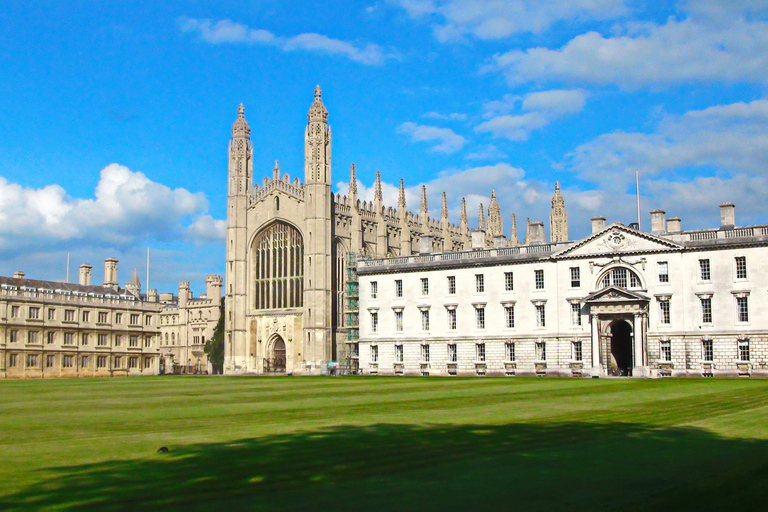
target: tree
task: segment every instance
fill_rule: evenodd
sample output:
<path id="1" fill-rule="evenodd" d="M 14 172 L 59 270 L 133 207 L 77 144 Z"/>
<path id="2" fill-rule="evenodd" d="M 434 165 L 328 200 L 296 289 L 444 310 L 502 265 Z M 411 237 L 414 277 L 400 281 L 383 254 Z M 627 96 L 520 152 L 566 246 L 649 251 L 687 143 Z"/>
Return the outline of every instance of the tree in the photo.
<path id="1" fill-rule="evenodd" d="M 211 365 L 213 374 L 223 374 L 224 354 L 224 306 L 222 302 L 222 305 L 219 319 L 214 331 L 213 337 L 206 341 L 204 348 L 206 354 Z"/>

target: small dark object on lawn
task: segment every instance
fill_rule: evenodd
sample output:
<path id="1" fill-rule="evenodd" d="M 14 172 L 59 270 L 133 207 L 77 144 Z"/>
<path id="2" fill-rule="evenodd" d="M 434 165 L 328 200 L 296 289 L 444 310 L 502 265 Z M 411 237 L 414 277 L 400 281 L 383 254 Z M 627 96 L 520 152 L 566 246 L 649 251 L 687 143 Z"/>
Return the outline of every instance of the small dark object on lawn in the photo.
<path id="1" fill-rule="evenodd" d="M 167 453 L 170 451 L 168 447 L 164 446 L 161 446 L 157 451 L 157 453 Z"/>

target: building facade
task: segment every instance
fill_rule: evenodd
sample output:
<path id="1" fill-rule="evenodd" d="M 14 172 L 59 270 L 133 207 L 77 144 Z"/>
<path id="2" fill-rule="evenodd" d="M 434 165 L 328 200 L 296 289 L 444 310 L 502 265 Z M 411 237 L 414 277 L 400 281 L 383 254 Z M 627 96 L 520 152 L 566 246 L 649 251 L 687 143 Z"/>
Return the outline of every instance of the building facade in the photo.
<path id="1" fill-rule="evenodd" d="M 436 251 L 453 252 L 472 248 L 472 241 L 464 200 L 459 226 L 449 222 L 445 193 L 439 218 L 430 218 L 424 187 L 418 214 L 407 211 L 404 184 L 401 179 L 398 204 L 394 207 L 383 204 L 380 174 L 376 176 L 374 200 L 369 202 L 358 199 L 354 163 L 350 168 L 349 196 L 333 195 L 331 188 L 331 132 L 319 85 L 310 108 L 304 134 L 304 182 L 283 173 L 276 162 L 273 170 L 259 182 L 255 182 L 252 143 L 242 104 L 232 130 L 229 152 L 226 254 L 225 374 L 269 374 L 273 373 L 318 374 L 327 372 L 329 362 L 349 359 L 356 332 L 354 296 L 354 283 L 350 281 L 348 263 L 359 257 L 386 258 Z M 518 245 L 514 215 L 510 239 L 504 236 L 500 209 L 494 193 L 488 209 L 488 229 L 482 231 L 482 245 L 488 247 L 505 247 Z M 543 223 L 529 223 L 525 238 L 545 243 Z M 563 204 L 561 214 L 552 219 L 558 234 L 567 234 L 567 219 Z"/>
<path id="2" fill-rule="evenodd" d="M 768 375 L 768 270 L 763 263 L 768 254 L 768 226 L 735 227 L 734 205 L 721 204 L 721 227 L 713 230 L 682 231 L 679 218 L 666 219 L 663 210 L 653 211 L 651 234 L 616 223 L 606 226 L 602 216 L 592 219 L 593 233 L 584 239 L 489 249 L 478 245 L 474 250 L 365 260 L 358 263 L 359 295 L 359 369 L 364 374 L 454 375 L 667 376 Z"/>
<path id="3" fill-rule="evenodd" d="M 117 274 L 118 262 L 114 257 L 105 261 L 104 284 L 91 285 L 91 265 L 80 265 L 78 283 L 47 281 L 28 279 L 22 271 L 10 277 L 0 277 L 0 378 L 100 377 L 134 375 L 154 375 L 178 365 L 187 365 L 184 371 L 207 370 L 207 358 L 197 353 L 202 336 L 210 337 L 220 315 L 221 281 L 219 276 L 208 276 L 208 298 L 192 299 L 189 293 L 189 284 L 182 281 L 181 288 L 187 292 L 179 298 L 170 293 L 157 294 L 152 288 L 142 295 L 137 271 L 124 287 L 118 286 Z M 172 333 L 173 341 L 166 344 L 163 340 Z"/>

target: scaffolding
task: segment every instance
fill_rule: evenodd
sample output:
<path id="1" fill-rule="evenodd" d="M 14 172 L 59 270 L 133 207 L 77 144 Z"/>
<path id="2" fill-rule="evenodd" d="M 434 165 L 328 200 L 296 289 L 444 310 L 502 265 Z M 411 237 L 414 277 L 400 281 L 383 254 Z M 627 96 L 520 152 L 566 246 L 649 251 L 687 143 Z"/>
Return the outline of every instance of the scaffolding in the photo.
<path id="1" fill-rule="evenodd" d="M 346 358 L 342 361 L 343 367 L 340 369 L 342 373 L 355 374 L 359 373 L 359 346 L 358 342 L 359 336 L 359 286 L 357 272 L 357 262 L 358 256 L 354 253 L 350 253 L 346 254 L 345 269 L 346 274 L 345 281 L 344 327 L 343 328 L 346 333 Z"/>

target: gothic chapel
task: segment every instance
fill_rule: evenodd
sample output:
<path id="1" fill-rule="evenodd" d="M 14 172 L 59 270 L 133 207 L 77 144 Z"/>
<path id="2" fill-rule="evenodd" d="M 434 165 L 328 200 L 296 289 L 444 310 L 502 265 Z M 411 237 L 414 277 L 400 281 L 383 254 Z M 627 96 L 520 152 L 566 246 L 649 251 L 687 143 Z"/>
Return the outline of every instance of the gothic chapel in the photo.
<path id="1" fill-rule="evenodd" d="M 304 182 L 281 173 L 277 161 L 270 177 L 266 175 L 261 183 L 253 183 L 253 156 L 250 130 L 241 104 L 233 127 L 229 151 L 226 259 L 225 374 L 323 374 L 331 361 L 343 359 L 350 348 L 343 322 L 347 255 L 351 253 L 364 257 L 390 257 L 424 253 L 469 250 L 479 244 L 484 247 L 518 245 L 514 214 L 510 239 L 504 237 L 499 206 L 494 192 L 489 210 L 488 230 L 482 217 L 478 229 L 470 230 L 463 198 L 460 225 L 450 224 L 445 192 L 439 219 L 430 218 L 424 186 L 418 215 L 407 211 L 404 184 L 401 178 L 398 205 L 394 208 L 383 205 L 380 174 L 376 175 L 374 200 L 370 202 L 358 200 L 354 163 L 351 167 L 349 196 L 333 195 L 331 188 L 331 129 L 318 85 L 308 115 L 304 139 Z M 567 218 L 558 187 L 553 204 L 552 232 L 567 239 Z M 525 237 L 529 243 L 545 243 L 543 223 L 528 221 Z"/>

